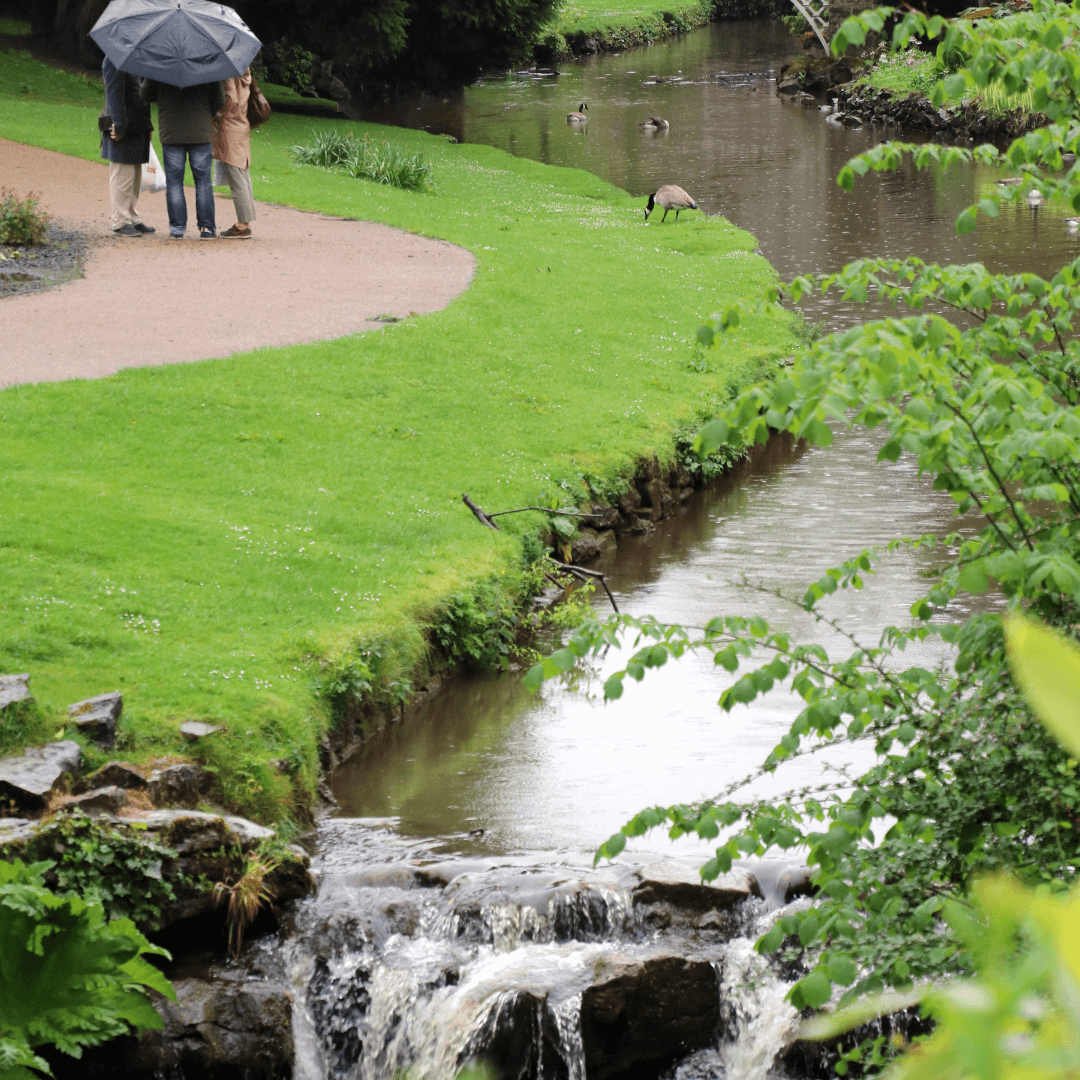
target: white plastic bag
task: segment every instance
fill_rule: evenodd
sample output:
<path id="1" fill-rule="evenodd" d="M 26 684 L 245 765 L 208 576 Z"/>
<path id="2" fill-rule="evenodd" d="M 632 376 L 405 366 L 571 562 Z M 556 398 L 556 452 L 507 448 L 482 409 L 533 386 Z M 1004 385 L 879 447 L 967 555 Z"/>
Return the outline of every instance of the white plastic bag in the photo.
<path id="1" fill-rule="evenodd" d="M 143 164 L 140 187 L 142 192 L 158 192 L 164 190 L 166 186 L 165 173 L 151 144 L 149 152 L 149 161 Z"/>

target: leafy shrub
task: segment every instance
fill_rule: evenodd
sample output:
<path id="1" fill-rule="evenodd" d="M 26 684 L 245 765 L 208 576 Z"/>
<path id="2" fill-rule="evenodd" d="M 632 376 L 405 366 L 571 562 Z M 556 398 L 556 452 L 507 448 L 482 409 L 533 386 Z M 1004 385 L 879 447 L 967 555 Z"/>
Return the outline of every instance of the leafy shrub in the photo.
<path id="1" fill-rule="evenodd" d="M 312 81 L 312 69 L 317 60 L 316 55 L 299 44 L 290 44 L 283 40 L 271 44 L 264 49 L 263 57 L 267 73 L 272 76 L 272 80 L 301 94 L 309 94 L 314 92 Z"/>
<path id="2" fill-rule="evenodd" d="M 476 585 L 473 589 L 452 594 L 432 615 L 431 632 L 440 649 L 451 663 L 461 664 L 468 670 L 506 670 L 514 653 L 518 629 L 518 612 L 515 598 L 508 593 L 500 579 L 490 579 Z"/>
<path id="3" fill-rule="evenodd" d="M 176 858 L 177 852 L 126 826 L 116 827 L 80 814 L 62 815 L 40 830 L 28 844 L 26 852 L 30 858 L 51 860 L 51 875 L 59 891 L 76 893 L 89 903 L 99 903 L 109 917 L 126 917 L 143 923 L 159 914 L 161 906 L 175 899 L 174 887 L 161 876 L 163 862 Z"/>
<path id="4" fill-rule="evenodd" d="M 329 169 L 340 169 L 357 179 L 367 179 L 390 186 L 411 190 L 423 191 L 433 186 L 433 170 L 431 164 L 424 161 L 422 154 L 411 154 L 396 143 L 377 143 L 364 136 L 358 139 L 352 135 L 332 129 L 312 132 L 312 144 L 292 146 L 291 151 L 298 163 Z"/>
<path id="5" fill-rule="evenodd" d="M 36 1080 L 27 1067 L 49 1071 L 34 1049 L 49 1044 L 78 1059 L 84 1047 L 94 1046 L 134 1029 L 161 1029 L 163 1022 L 142 988 L 149 987 L 175 1000 L 170 983 L 143 956 L 156 954 L 168 958 L 168 952 L 151 944 L 129 919 L 107 920 L 100 902 L 88 903 L 74 894 L 58 895 L 45 886 L 43 874 L 53 865 L 46 861 L 28 865 L 19 860 L 0 863 L 0 993 L 3 1029 L 0 1041 L 0 1071 L 6 1080 Z"/>
<path id="6" fill-rule="evenodd" d="M 941 538 L 895 539 L 883 550 L 861 551 L 829 570 L 790 603 L 846 638 L 839 659 L 756 616 L 712 618 L 701 631 L 628 616 L 590 621 L 524 679 L 533 688 L 630 633 L 638 645 L 628 663 L 605 682 L 605 698 L 619 698 L 626 682 L 696 649 L 738 677 L 719 699 L 725 712 L 780 687 L 796 692 L 806 705 L 757 771 L 700 803 L 646 808 L 601 846 L 596 857 L 615 857 L 631 839 L 659 826 L 719 843 L 700 873 L 710 881 L 740 857 L 805 849 L 818 895 L 813 908 L 785 915 L 756 945 L 804 972 L 788 995 L 797 1008 L 820 1008 L 843 986 L 841 1006 L 866 994 L 917 994 L 916 984 L 978 968 L 973 902 L 1008 932 L 995 933 L 999 953 L 1014 955 L 1025 903 L 1005 903 L 996 917 L 978 880 L 1003 868 L 1043 894 L 1042 917 L 1052 919 L 1059 895 L 1080 876 L 1080 763 L 1046 732 L 1010 674 L 1001 616 L 983 611 L 959 623 L 942 617 L 957 598 L 985 593 L 993 581 L 1011 610 L 1027 609 L 1075 638 L 1080 630 L 1080 355 L 1076 323 L 1080 302 L 1080 259 L 1052 275 L 990 273 L 982 264 L 938 266 L 913 257 L 856 260 L 837 274 L 803 277 L 765 292 L 754 313 L 834 289 L 851 302 L 886 301 L 891 315 L 817 341 L 772 381 L 746 389 L 697 435 L 694 448 L 703 455 L 723 446 L 738 451 L 779 431 L 827 448 L 835 420 L 883 432 L 878 461 L 894 462 L 906 454 L 954 499 L 966 531 L 945 538 L 946 553 L 908 627 L 890 626 L 870 644 L 818 611 L 818 602 L 844 588 L 860 589 L 882 555 L 934 546 Z M 886 19 L 898 14 L 892 44 L 917 67 L 932 62 L 902 51 L 912 38 L 944 37 L 938 56 L 960 48 L 972 61 L 932 90 L 935 108 L 998 85 L 1012 95 L 1026 90 L 1051 123 L 1001 150 L 889 142 L 851 159 L 836 179 L 848 191 L 860 175 L 897 170 L 911 158 L 919 168 L 963 163 L 1023 170 L 1024 182 L 966 209 L 956 221 L 959 234 L 974 230 L 979 212 L 996 218 L 1002 200 L 1022 200 L 1036 183 L 1044 196 L 1080 210 L 1078 176 L 1063 169 L 1062 154 L 1080 154 L 1080 69 L 1072 42 L 1080 31 L 1080 10 L 1048 0 L 1032 0 L 1032 11 L 978 24 L 885 8 L 848 19 L 833 38 L 834 52 L 883 30 Z M 1028 1021 L 1046 1016 L 1036 989 L 994 1002 L 1000 983 L 953 1000 L 995 1034 L 967 1040 L 983 1054 L 979 1068 L 947 1067 L 940 1076 L 1036 1076 L 1036 1072 L 1000 1069 L 1001 1053 L 1027 1053 L 1038 1040 L 1011 1023 L 995 1025 L 995 1009 L 1019 1005 Z M 798 757 L 854 742 L 873 750 L 875 763 L 859 777 L 845 775 L 764 800 L 734 797 L 750 783 Z M 710 320 L 697 335 L 706 348 L 741 324 L 741 303 Z M 911 664 L 904 651 L 923 641 L 940 643 L 944 657 L 933 669 Z M 1044 1054 L 1041 1076 L 1069 1076 L 1076 1065 Z M 1045 988 L 1043 954 L 1024 973 Z M 1076 697 L 1057 687 L 1056 697 L 1076 714 Z M 939 1075 L 912 1056 L 912 1076 Z"/>
<path id="7" fill-rule="evenodd" d="M 44 241 L 48 233 L 48 214 L 37 209 L 39 197 L 32 193 L 20 201 L 12 190 L 5 188 L 0 193 L 0 244 L 37 244 Z"/>

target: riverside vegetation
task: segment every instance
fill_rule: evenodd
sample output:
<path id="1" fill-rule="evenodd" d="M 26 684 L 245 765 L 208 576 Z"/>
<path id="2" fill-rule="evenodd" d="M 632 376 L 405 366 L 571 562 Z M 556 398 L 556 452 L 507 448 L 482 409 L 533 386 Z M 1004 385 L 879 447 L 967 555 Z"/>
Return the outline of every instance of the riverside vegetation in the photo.
<path id="1" fill-rule="evenodd" d="M 733 306 L 700 328 L 702 343 L 714 347 L 754 315 L 814 291 L 837 291 L 848 302 L 884 301 L 899 309 L 894 316 L 826 337 L 799 355 L 788 373 L 745 391 L 697 436 L 699 452 L 763 441 L 773 429 L 828 447 L 835 423 L 883 430 L 882 461 L 910 454 L 979 526 L 942 538 L 897 538 L 885 549 L 853 553 L 790 601 L 834 627 L 846 643 L 840 659 L 752 616 L 717 618 L 697 632 L 647 619 L 591 620 L 526 677 L 534 687 L 629 633 L 641 647 L 604 686 L 607 699 L 622 695 L 625 684 L 691 649 L 707 650 L 727 672 L 742 673 L 719 699 L 724 711 L 781 687 L 793 689 L 807 705 L 755 775 L 776 771 L 788 760 L 854 741 L 872 746 L 877 760 L 871 769 L 766 801 L 733 799 L 750 778 L 736 781 L 707 801 L 645 809 L 600 847 L 597 857 L 616 857 L 630 839 L 658 827 L 719 843 L 701 875 L 712 880 L 737 858 L 797 847 L 808 851 L 818 898 L 813 908 L 781 919 L 757 948 L 801 972 L 789 995 L 794 1006 L 813 1008 L 891 991 L 861 1013 L 917 1002 L 927 981 L 983 970 L 984 980 L 934 998 L 944 1035 L 904 1065 L 904 1076 L 931 1076 L 947 1062 L 962 1076 L 1074 1076 L 1076 1047 L 1068 1017 L 1077 988 L 1075 897 L 1058 903 L 1080 867 L 1080 786 L 1075 742 L 1076 686 L 1052 681 L 1053 695 L 1073 721 L 1064 748 L 1038 723 L 1047 694 L 1031 705 L 1010 670 L 1002 617 L 986 609 L 958 623 L 948 613 L 957 596 L 982 594 L 995 582 L 1009 610 L 1026 609 L 1074 640 L 1080 626 L 1080 352 L 1075 323 L 1080 304 L 1080 260 L 1051 277 L 993 274 L 978 264 L 942 267 L 911 259 L 862 259 L 839 272 L 768 289 L 757 306 Z M 935 107 L 996 85 L 1013 94 L 1026 87 L 1050 125 L 1014 141 L 1007 151 L 890 143 L 849 161 L 837 180 L 846 189 L 868 172 L 974 160 L 1019 171 L 1023 179 L 1000 198 L 1023 200 L 1033 188 L 1080 211 L 1080 168 L 1063 168 L 1062 154 L 1080 151 L 1080 7 L 1035 0 L 1031 12 L 974 25 L 882 8 L 847 21 L 832 42 L 838 54 L 896 16 L 893 45 L 902 50 L 913 35 L 940 41 L 939 54 L 964 56 L 957 70 L 932 90 Z M 888 627 L 876 643 L 861 641 L 823 611 L 827 596 L 860 587 L 877 562 L 899 548 L 929 545 L 941 549 L 939 568 L 907 626 Z M 947 658 L 934 669 L 904 663 L 906 645 L 937 640 Z M 840 1074 L 854 1061 L 878 1062 L 897 1050 L 872 1039 L 847 1049 Z M 1001 200 L 986 198 L 958 217 L 959 232 L 973 231 L 979 214 L 995 217 Z M 1052 635 L 1037 648 L 1046 659 L 1073 654 Z M 989 874 L 1004 870 L 1038 895 Z M 1051 987 L 1054 967 L 1067 982 Z"/>
<path id="2" fill-rule="evenodd" d="M 514 514 L 500 534 L 481 528 L 460 501 L 465 490 L 487 509 L 613 499 L 645 456 L 671 460 L 678 440 L 794 347 L 790 324 L 762 316 L 705 358 L 694 343 L 691 328 L 716 307 L 757 293 L 775 279 L 751 237 L 719 217 L 644 226 L 638 200 L 584 172 L 555 168 L 415 131 L 277 115 L 252 135 L 256 195 L 311 211 L 370 219 L 463 245 L 476 256 L 475 280 L 446 310 L 333 341 L 256 351 L 214 361 L 128 370 L 102 380 L 9 387 L 0 394 L 5 486 L 0 513 L 0 671 L 30 671 L 40 707 L 0 734 L 3 750 L 55 735 L 64 705 L 105 689 L 125 693 L 117 752 L 134 763 L 190 750 L 177 733 L 179 721 L 199 717 L 225 726 L 197 751 L 217 776 L 224 804 L 260 821 L 301 819 L 311 808 L 321 739 L 355 698 L 384 709 L 405 698 L 430 666 L 504 663 L 534 580 L 535 536 L 548 528 L 549 514 Z M 92 84 L 10 51 L 0 54 L 0 136 L 96 159 L 95 118 L 101 92 Z M 312 127 L 394 142 L 431 164 L 438 191 L 412 192 L 295 162 L 289 148 L 310 142 Z M 101 764 L 101 752 L 87 745 L 88 765 Z"/>

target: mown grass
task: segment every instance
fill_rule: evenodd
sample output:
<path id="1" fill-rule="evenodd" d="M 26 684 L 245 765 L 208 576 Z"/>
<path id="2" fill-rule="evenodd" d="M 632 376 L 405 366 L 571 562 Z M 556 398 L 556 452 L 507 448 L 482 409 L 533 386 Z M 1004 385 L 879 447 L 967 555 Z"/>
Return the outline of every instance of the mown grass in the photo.
<path id="1" fill-rule="evenodd" d="M 28 21 L 6 17 L 0 17 L 0 34 L 15 36 L 25 36 L 30 34 L 32 27 Z"/>
<path id="2" fill-rule="evenodd" d="M 219 771 L 229 804 L 264 821 L 302 812 L 315 779 L 317 746 L 332 717 L 312 692 L 312 678 L 379 642 L 385 678 L 406 685 L 451 594 L 465 595 L 487 576 L 516 581 L 521 532 L 538 529 L 541 515 L 509 517 L 506 534 L 485 530 L 460 503 L 464 491 L 489 509 L 561 501 L 616 488 L 643 455 L 671 456 L 673 436 L 793 347 L 787 327 L 772 320 L 749 320 L 704 372 L 694 365 L 693 334 L 702 317 L 775 279 L 751 236 L 718 217 L 644 225 L 641 201 L 585 172 L 555 168 L 419 132 L 279 115 L 252 135 L 256 197 L 313 211 L 377 221 L 465 246 L 477 260 L 473 284 L 443 311 L 334 341 L 255 351 L 200 363 L 131 369 L 101 380 L 15 386 L 0 392 L 3 485 L 0 489 L 0 671 L 27 671 L 52 726 L 69 702 L 116 688 L 126 695 L 117 754 L 130 760 L 191 751 L 177 734 L 178 722 L 195 716 L 227 726 L 197 753 Z M 78 78 L 42 66 L 30 69 L 34 98 L 12 89 L 28 75 L 24 58 L 0 53 L 0 136 L 92 159 L 98 154 L 94 115 Z M 326 126 L 398 143 L 433 163 L 438 193 L 408 192 L 295 163 L 288 149 Z M 18 317 L 18 299 L 0 302 L 0 320 Z M 223 283 L 222 302 L 243 304 Z"/>
<path id="3" fill-rule="evenodd" d="M 665 3 L 660 0 L 632 0 L 616 5 L 609 0 L 567 0 L 560 9 L 555 21 L 550 28 L 550 34 L 567 38 L 581 35 L 594 38 L 605 48 L 626 48 L 656 40 L 703 25 L 709 21 L 715 8 L 715 0 L 677 0 Z"/>

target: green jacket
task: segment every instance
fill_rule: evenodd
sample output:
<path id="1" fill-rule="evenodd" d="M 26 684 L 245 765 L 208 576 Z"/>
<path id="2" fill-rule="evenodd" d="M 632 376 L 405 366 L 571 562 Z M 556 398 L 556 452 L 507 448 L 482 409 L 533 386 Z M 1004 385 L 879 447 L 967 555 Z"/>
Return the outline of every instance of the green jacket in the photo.
<path id="1" fill-rule="evenodd" d="M 158 102 L 158 134 L 163 145 L 203 144 L 211 142 L 214 136 L 213 117 L 224 108 L 226 100 L 225 84 L 221 82 L 202 84 L 186 88 L 181 88 L 147 79 L 143 84 L 141 92 L 145 100 Z"/>

